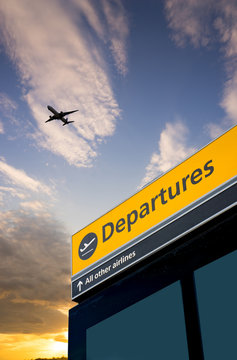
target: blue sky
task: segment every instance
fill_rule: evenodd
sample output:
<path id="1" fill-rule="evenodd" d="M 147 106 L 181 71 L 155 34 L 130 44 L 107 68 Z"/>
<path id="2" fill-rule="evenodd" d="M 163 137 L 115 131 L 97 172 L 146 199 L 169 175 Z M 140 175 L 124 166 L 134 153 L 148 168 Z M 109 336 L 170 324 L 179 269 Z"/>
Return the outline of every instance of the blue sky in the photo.
<path id="1" fill-rule="evenodd" d="M 0 210 L 1 214 L 0 231 L 1 235 L 0 248 L 4 260 L 1 264 L 1 311 L 10 306 L 12 311 L 21 304 L 29 304 L 29 317 L 38 306 L 38 318 L 45 325 L 41 327 L 30 326 L 30 321 L 24 319 L 24 308 L 19 316 L 20 322 L 6 316 L 7 327 L 0 328 L 4 356 L 6 337 L 20 336 L 22 331 L 33 336 L 32 341 L 45 340 L 45 346 L 66 331 L 66 310 L 70 305 L 70 236 L 130 196 L 142 186 L 183 160 L 237 123 L 237 66 L 237 6 L 235 0 L 166 0 L 162 1 L 148 0 L 55 0 L 47 1 L 11 0 L 0 3 Z M 64 127 L 57 121 L 44 124 L 49 115 L 47 104 L 64 111 L 80 109 L 69 117 L 74 123 Z M 59 311 L 63 318 L 53 328 L 51 323 Z M 21 349 L 27 349 L 28 340 L 21 338 Z M 47 288 L 45 282 L 50 268 L 51 276 Z M 35 287 L 45 289 L 39 294 Z"/>

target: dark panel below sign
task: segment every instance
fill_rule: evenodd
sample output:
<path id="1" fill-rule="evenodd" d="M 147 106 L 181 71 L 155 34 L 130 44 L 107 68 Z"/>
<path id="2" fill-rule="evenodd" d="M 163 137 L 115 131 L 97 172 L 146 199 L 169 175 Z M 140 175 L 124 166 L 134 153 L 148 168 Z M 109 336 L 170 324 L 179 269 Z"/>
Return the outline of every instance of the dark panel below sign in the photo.
<path id="1" fill-rule="evenodd" d="M 237 200 L 237 184 L 235 184 L 201 204 L 167 225 L 137 243 L 94 269 L 72 281 L 72 299 L 75 301 L 79 301 L 80 296 L 84 294 L 94 287 L 112 277 L 155 252 L 156 252 L 169 244 L 177 240 L 185 234 L 191 231 L 215 216 L 231 207 L 236 206 Z"/>

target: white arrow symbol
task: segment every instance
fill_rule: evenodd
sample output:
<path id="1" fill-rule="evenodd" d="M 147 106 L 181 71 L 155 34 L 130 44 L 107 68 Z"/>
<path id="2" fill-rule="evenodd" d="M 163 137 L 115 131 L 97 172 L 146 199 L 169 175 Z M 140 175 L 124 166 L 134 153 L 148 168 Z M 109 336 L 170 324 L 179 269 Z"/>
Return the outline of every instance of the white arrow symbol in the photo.
<path id="1" fill-rule="evenodd" d="M 82 280 L 81 282 L 80 280 L 77 285 L 79 292 L 81 292 L 81 287 L 83 284 Z"/>

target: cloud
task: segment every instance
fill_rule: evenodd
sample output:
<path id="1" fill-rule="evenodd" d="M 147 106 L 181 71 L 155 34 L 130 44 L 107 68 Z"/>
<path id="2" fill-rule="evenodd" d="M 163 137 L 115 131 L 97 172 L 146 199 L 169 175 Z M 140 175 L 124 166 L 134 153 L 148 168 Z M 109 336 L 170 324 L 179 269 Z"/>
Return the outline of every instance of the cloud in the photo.
<path id="1" fill-rule="evenodd" d="M 12 197 L 16 197 L 20 199 L 25 199 L 26 197 L 26 195 L 22 192 L 18 191 L 16 188 L 4 186 L 0 186 L 0 193 L 9 193 Z"/>
<path id="2" fill-rule="evenodd" d="M 229 119 L 231 120 L 233 124 L 237 123 L 237 106 L 236 102 L 237 94 L 237 68 L 233 71 L 233 75 L 232 79 L 227 81 L 225 85 L 224 94 L 221 104 L 221 105 L 224 109 L 228 115 Z"/>
<path id="3" fill-rule="evenodd" d="M 1 322 L 5 327 L 0 326 L 1 333 L 17 333 L 32 334 L 54 333 L 63 328 L 67 328 L 67 317 L 55 309 L 50 308 L 39 304 L 25 303 L 13 303 L 9 298 L 0 299 L 0 306 L 4 311 L 0 310 L 1 314 Z M 16 311 L 17 313 L 17 320 L 16 317 Z"/>
<path id="4" fill-rule="evenodd" d="M 0 316 L 1 320 L 0 325 L 0 333 L 29 333 L 40 334 L 53 332 L 57 333 L 67 327 L 67 317 L 60 309 L 70 305 L 70 288 L 69 284 L 70 274 L 70 237 L 56 220 L 52 218 L 43 216 L 30 216 L 25 212 L 8 211 L 10 212 L 0 212 L 1 219 L 0 228 L 0 251 L 1 255 L 0 272 Z"/>
<path id="5" fill-rule="evenodd" d="M 113 93 L 107 70 L 105 44 L 110 43 L 117 68 L 123 73 L 126 67 L 125 44 L 128 30 L 114 25 L 114 21 L 118 20 L 120 25 L 127 25 L 124 11 L 120 1 L 93 1 L 69 0 L 66 4 L 60 1 L 44 1 L 10 0 L 5 4 L 0 4 L 0 28 L 3 43 L 8 54 L 17 67 L 24 89 L 24 97 L 27 102 L 36 121 L 37 127 L 33 137 L 39 147 L 44 148 L 65 159 L 70 164 L 76 166 L 91 166 L 97 154 L 98 144 L 114 134 L 117 120 L 120 114 L 120 110 Z M 71 110 L 79 108 L 79 113 L 71 115 L 74 124 L 64 128 L 57 123 L 44 124 L 49 112 L 45 108 L 48 103 L 60 110 Z"/>
<path id="6" fill-rule="evenodd" d="M 4 209 L 5 211 L 8 209 L 23 209 L 29 213 L 40 214 L 45 217 L 49 216 L 51 210 L 56 200 L 57 200 L 55 187 L 46 185 L 41 181 L 30 176 L 22 169 L 18 169 L 8 164 L 5 159 L 0 157 L 0 180 L 2 180 L 2 184 L 0 187 L 0 209 Z"/>
<path id="7" fill-rule="evenodd" d="M 11 112 L 17 109 L 17 106 L 16 102 L 9 98 L 6 94 L 1 92 L 0 95 L 0 108 L 1 110 L 5 110 L 7 112 Z"/>
<path id="8" fill-rule="evenodd" d="M 86 19 L 87 19 L 88 23 L 95 33 L 105 44 L 109 44 L 116 68 L 122 75 L 126 75 L 127 71 L 127 53 L 126 46 L 127 40 L 129 33 L 129 28 L 128 19 L 125 10 L 121 1 L 119 0 L 109 0 L 94 1 L 96 0 L 83 1 L 73 0 L 74 5 L 82 12 Z"/>
<path id="9" fill-rule="evenodd" d="M 3 118 L 9 119 L 13 124 L 18 125 L 18 123 L 16 119 L 15 118 L 15 112 L 17 109 L 17 103 L 11 99 L 8 95 L 2 92 L 0 92 L 0 111 L 3 115 Z M 0 133 L 5 133 L 4 128 L 3 122 L 1 120 L 0 122 Z"/>
<path id="10" fill-rule="evenodd" d="M 14 167 L 6 163 L 5 159 L 0 160 L 0 173 L 6 182 L 16 186 L 18 186 L 26 190 L 51 195 L 52 193 L 51 189 L 46 185 L 45 185 L 39 181 L 34 179 L 26 174 L 24 170 L 14 168 Z M 6 191 L 10 191 L 12 193 L 14 192 L 14 195 L 16 195 L 16 192 L 13 191 L 12 188 L 5 188 Z"/>
<path id="11" fill-rule="evenodd" d="M 226 63 L 227 80 L 224 86 L 223 97 L 220 106 L 226 111 L 227 117 L 219 124 L 211 123 L 205 128 L 210 130 L 210 136 L 216 135 L 237 123 L 237 108 L 236 104 L 237 90 L 237 25 L 236 21 L 237 15 L 237 4 L 235 0 L 231 0 L 227 1 L 223 0 L 166 0 L 165 5 L 166 14 L 169 26 L 172 30 L 172 37 L 178 46 L 185 46 L 189 40 L 194 47 L 205 46 L 209 46 L 214 43 L 218 43 L 220 47 Z"/>
<path id="12" fill-rule="evenodd" d="M 4 129 L 3 124 L 0 120 L 0 134 L 4 134 Z"/>
<path id="13" fill-rule="evenodd" d="M 67 343 L 68 342 L 67 337 L 66 339 L 64 335 L 58 335 L 53 339 L 56 341 L 63 342 Z"/>
<path id="14" fill-rule="evenodd" d="M 160 138 L 158 142 L 158 152 L 154 152 L 151 157 L 150 161 L 146 168 L 146 172 L 144 177 L 141 182 L 140 188 L 171 168 L 173 167 L 195 152 L 195 149 L 187 146 L 186 144 L 186 140 L 188 132 L 188 128 L 184 124 L 182 121 L 178 121 L 172 124 L 167 122 L 165 129 L 161 133 Z"/>
<path id="15" fill-rule="evenodd" d="M 223 128 L 221 125 L 214 123 L 208 123 L 205 127 L 207 131 L 210 135 L 211 138 L 214 139 L 218 137 L 223 134 L 224 130 L 224 126 Z"/>
<path id="16" fill-rule="evenodd" d="M 201 46 L 205 46 L 209 44 L 212 40 L 212 33 L 210 23 L 212 13 L 211 11 L 218 1 L 212 0 L 165 0 L 165 8 L 166 14 L 170 28 L 173 30 L 172 36 L 174 40 L 178 46 L 184 46 L 189 41 L 196 47 Z"/>
<path id="17" fill-rule="evenodd" d="M 126 16 L 125 11 L 120 1 L 111 1 L 103 0 L 102 2 L 108 26 L 109 33 L 111 36 L 110 40 L 111 46 L 110 46 L 116 65 L 120 73 L 124 75 L 128 72 L 127 65 L 127 60 L 126 41 L 129 32 L 128 21 Z"/>
<path id="18" fill-rule="evenodd" d="M 23 209 L 30 210 L 36 212 L 41 212 L 45 211 L 45 203 L 38 201 L 28 201 L 24 202 L 21 202 L 21 206 Z"/>

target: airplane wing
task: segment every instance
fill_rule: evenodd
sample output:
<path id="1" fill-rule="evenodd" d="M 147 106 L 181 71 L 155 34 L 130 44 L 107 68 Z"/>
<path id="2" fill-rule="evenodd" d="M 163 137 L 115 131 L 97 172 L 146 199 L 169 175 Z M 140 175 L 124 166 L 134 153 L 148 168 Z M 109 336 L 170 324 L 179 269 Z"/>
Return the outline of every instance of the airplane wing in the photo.
<path id="1" fill-rule="evenodd" d="M 56 119 L 50 118 L 44 122 L 47 123 L 47 122 L 55 120 Z"/>
<path id="2" fill-rule="evenodd" d="M 65 116 L 73 113 L 78 111 L 80 110 L 73 110 L 75 111 L 62 112 L 62 116 Z"/>
<path id="3" fill-rule="evenodd" d="M 63 126 L 69 124 L 69 123 L 73 123 L 75 121 L 66 121 L 68 122 L 64 122 L 63 125 Z"/>

